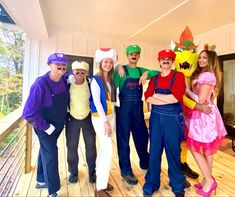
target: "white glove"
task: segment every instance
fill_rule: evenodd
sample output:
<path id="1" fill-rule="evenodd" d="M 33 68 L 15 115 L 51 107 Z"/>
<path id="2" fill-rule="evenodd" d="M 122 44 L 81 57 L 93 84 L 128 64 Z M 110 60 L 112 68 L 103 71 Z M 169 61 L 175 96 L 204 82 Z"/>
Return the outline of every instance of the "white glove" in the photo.
<path id="1" fill-rule="evenodd" d="M 69 75 L 68 80 L 67 78 L 67 83 L 72 84 L 74 84 L 76 81 L 75 77 L 73 76 L 75 75 Z"/>
<path id="2" fill-rule="evenodd" d="M 198 99 L 198 95 L 197 95 L 193 92 L 189 89 L 191 88 L 186 87 L 186 91 L 190 98 L 194 100 L 195 102 L 199 103 Z"/>
<path id="3" fill-rule="evenodd" d="M 49 135 L 50 135 L 54 132 L 55 128 L 51 123 L 50 126 L 47 130 L 44 131 L 48 134 Z"/>
<path id="4" fill-rule="evenodd" d="M 188 81 L 185 81 L 186 87 L 186 89 L 190 89 L 190 87 L 188 83 L 186 82 Z"/>

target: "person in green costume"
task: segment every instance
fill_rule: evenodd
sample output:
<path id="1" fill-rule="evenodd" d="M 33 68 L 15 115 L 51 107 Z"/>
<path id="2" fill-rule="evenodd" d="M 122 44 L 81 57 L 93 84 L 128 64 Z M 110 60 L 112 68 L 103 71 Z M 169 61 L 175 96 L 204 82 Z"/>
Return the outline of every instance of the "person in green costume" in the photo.
<path id="1" fill-rule="evenodd" d="M 119 88 L 120 94 L 119 92 L 120 107 L 116 107 L 116 126 L 117 146 L 119 159 L 119 163 L 121 174 L 128 183 L 134 185 L 138 183 L 137 179 L 134 175 L 131 167 L 130 156 L 130 145 L 129 147 L 130 131 L 132 134 L 137 153 L 140 159 L 139 164 L 142 169 L 148 169 L 149 154 L 147 150 L 148 144 L 148 131 L 144 120 L 143 105 L 142 97 L 143 91 L 143 86 L 141 82 L 145 81 L 146 78 L 149 79 L 153 76 L 157 75 L 159 71 L 154 71 L 144 68 L 137 66 L 138 61 L 140 57 L 141 49 L 138 45 L 131 45 L 126 48 L 126 53 L 128 61 L 128 65 L 123 65 L 124 75 L 120 76 L 117 69 L 115 70 L 114 75 L 114 84 L 115 88 Z"/>

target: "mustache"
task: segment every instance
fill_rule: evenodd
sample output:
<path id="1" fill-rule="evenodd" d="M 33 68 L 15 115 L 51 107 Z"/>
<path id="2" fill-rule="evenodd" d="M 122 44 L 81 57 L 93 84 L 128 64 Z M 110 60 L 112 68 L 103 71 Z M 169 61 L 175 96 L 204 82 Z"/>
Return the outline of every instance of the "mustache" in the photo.
<path id="1" fill-rule="evenodd" d="M 169 64 L 171 62 L 168 61 L 164 61 L 166 62 L 162 62 L 162 64 Z"/>
<path id="2" fill-rule="evenodd" d="M 136 60 L 136 58 L 134 57 L 132 57 L 132 60 Z"/>

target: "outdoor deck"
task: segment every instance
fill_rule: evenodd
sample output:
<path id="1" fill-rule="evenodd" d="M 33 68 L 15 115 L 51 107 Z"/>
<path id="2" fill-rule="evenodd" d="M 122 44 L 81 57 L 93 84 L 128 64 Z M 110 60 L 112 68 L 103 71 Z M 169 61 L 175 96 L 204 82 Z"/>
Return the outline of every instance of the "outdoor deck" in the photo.
<path id="1" fill-rule="evenodd" d="M 58 141 L 59 153 L 59 165 L 61 184 L 61 188 L 59 192 L 59 196 L 94 196 L 95 184 L 90 184 L 88 181 L 88 176 L 85 158 L 85 150 L 82 136 L 80 139 L 79 153 L 80 157 L 79 168 L 79 181 L 75 184 L 70 184 L 68 181 L 69 174 L 67 170 L 65 136 L 63 131 Z M 146 171 L 140 169 L 138 165 L 138 157 L 135 152 L 133 142 L 131 139 L 131 157 L 133 170 L 139 181 L 138 185 L 132 186 L 126 183 L 120 175 L 116 145 L 115 140 L 115 134 L 113 137 L 113 148 L 114 152 L 110 178 L 110 183 L 114 186 L 114 190 L 111 192 L 112 196 L 142 196 L 142 187 L 145 181 L 144 176 Z M 235 168 L 235 157 L 229 155 L 222 152 L 218 152 L 214 160 L 214 167 L 213 172 L 218 183 L 218 187 L 216 192 L 216 196 L 235 196 L 235 174 L 234 176 Z M 14 196 L 47 196 L 47 190 L 43 190 L 39 191 L 34 189 L 36 176 L 36 162 L 38 151 L 38 142 L 37 140 L 33 148 L 32 157 L 32 170 L 28 173 L 23 175 L 15 192 Z M 152 196 L 174 196 L 168 184 L 167 165 L 165 156 L 163 154 L 161 180 L 161 189 Z M 193 186 L 186 190 L 186 196 L 197 196 L 195 189 Z M 192 167 L 199 172 L 199 170 L 190 153 L 189 155 L 189 162 Z M 192 179 L 188 179 L 192 185 L 197 182 Z M 199 177 L 199 181 L 203 178 Z"/>

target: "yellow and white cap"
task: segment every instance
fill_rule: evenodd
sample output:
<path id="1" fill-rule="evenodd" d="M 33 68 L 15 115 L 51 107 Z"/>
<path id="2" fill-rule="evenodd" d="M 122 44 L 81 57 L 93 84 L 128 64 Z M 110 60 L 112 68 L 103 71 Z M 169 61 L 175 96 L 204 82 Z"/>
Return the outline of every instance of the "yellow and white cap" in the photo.
<path id="1" fill-rule="evenodd" d="M 72 70 L 77 69 L 82 69 L 88 71 L 89 69 L 89 64 L 83 61 L 74 61 L 72 64 Z"/>
<path id="2" fill-rule="evenodd" d="M 108 58 L 112 59 L 114 63 L 115 62 L 117 61 L 117 55 L 116 51 L 112 48 L 99 48 L 98 50 L 97 48 L 95 55 L 95 59 L 96 63 L 100 63 L 103 59 Z"/>

